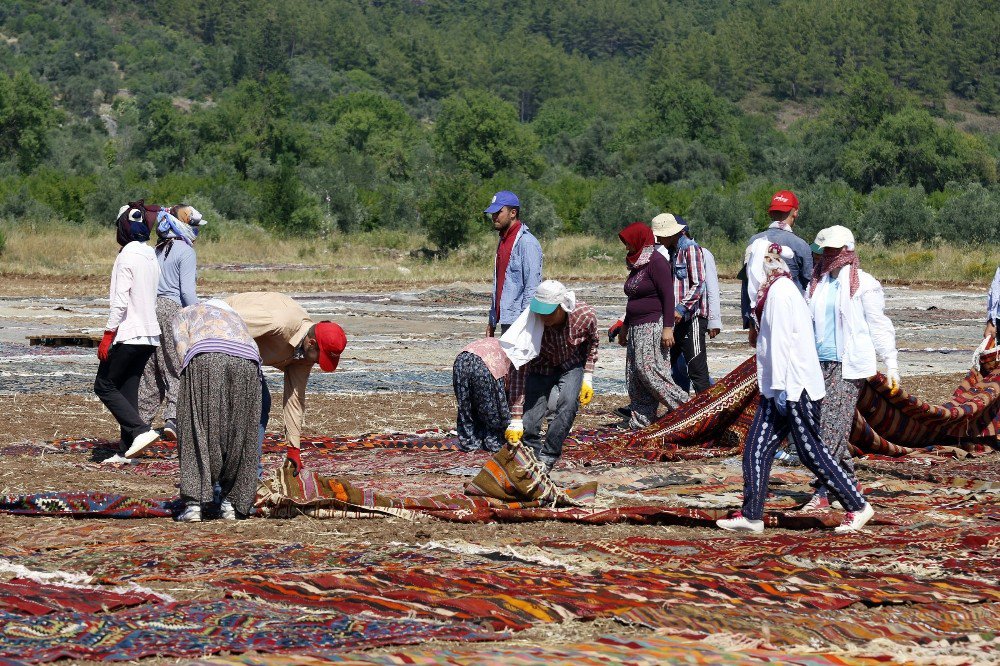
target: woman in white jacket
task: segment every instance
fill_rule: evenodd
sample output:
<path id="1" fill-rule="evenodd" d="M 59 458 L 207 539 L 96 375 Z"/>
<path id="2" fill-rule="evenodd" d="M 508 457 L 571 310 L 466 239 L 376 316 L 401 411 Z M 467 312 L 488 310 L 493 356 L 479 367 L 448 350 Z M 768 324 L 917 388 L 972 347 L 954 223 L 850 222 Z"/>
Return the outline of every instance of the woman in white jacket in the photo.
<path id="1" fill-rule="evenodd" d="M 155 311 L 156 293 L 160 272 L 153 248 L 148 245 L 150 231 L 139 207 L 126 206 L 120 210 L 117 225 L 117 240 L 121 248 L 113 266 L 110 290 L 110 313 L 98 354 L 100 362 L 94 385 L 94 391 L 118 422 L 121 430 L 121 451 L 128 457 L 136 455 L 158 439 L 158 435 L 138 414 L 138 387 L 146 362 L 160 342 L 160 330 Z"/>
<path id="2" fill-rule="evenodd" d="M 899 378 L 894 326 L 884 312 L 885 302 L 881 284 L 873 277 L 860 269 L 853 233 L 845 227 L 837 225 L 821 230 L 815 239 L 815 245 L 822 249 L 822 259 L 815 263 L 808 295 L 818 356 L 823 372 L 826 393 L 821 412 L 821 436 L 831 454 L 857 484 L 848 441 L 852 426 L 859 393 L 864 381 L 877 373 L 876 358 L 881 359 L 886 367 L 886 375 L 892 389 L 898 388 Z M 802 509 L 817 510 L 829 506 L 828 487 L 817 484 L 815 494 Z"/>
<path id="3" fill-rule="evenodd" d="M 770 471 L 775 451 L 785 436 L 792 441 L 802 462 L 822 483 L 830 488 L 847 509 L 843 523 L 834 530 L 839 533 L 857 531 L 870 520 L 874 512 L 824 445 L 819 433 L 820 403 L 825 394 L 822 374 L 812 338 L 807 304 L 791 279 L 782 254 L 793 257 L 790 249 L 759 239 L 751 245 L 747 267 L 749 296 L 755 306 L 751 313 L 757 325 L 757 378 L 761 397 L 743 450 L 744 493 L 742 508 L 729 518 L 717 521 L 718 527 L 728 530 L 762 532 L 764 528 L 763 516 Z"/>

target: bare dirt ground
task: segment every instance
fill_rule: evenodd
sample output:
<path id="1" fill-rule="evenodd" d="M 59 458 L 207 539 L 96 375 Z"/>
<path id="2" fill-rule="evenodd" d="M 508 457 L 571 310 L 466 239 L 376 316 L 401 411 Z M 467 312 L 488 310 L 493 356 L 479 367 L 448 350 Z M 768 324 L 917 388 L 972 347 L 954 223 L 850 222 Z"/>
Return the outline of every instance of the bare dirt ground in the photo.
<path id="1" fill-rule="evenodd" d="M 450 389 L 450 363 L 459 349 L 482 332 L 483 287 L 462 285 L 432 286 L 415 293 L 392 292 L 338 295 L 320 292 L 322 285 L 302 284 L 300 298 L 307 309 L 343 323 L 351 344 L 338 372 L 325 378 L 314 372 L 307 404 L 307 433 L 350 434 L 454 427 L 455 405 Z M 73 436 L 116 437 L 117 425 L 88 388 L 97 365 L 93 350 L 72 350 L 65 356 L 42 354 L 23 345 L 24 335 L 40 331 L 100 330 L 106 310 L 105 282 L 89 281 L 67 283 L 48 277 L 21 278 L 7 283 L 0 304 L 0 388 L 0 444 Z M 532 543 L 540 537 L 584 540 L 645 536 L 714 539 L 716 532 L 682 527 L 590 526 L 568 523 L 478 524 L 335 519 L 317 522 L 301 518 L 285 521 L 204 522 L 195 529 L 206 538 L 234 533 L 250 547 L 266 543 L 306 543 L 335 549 L 347 543 L 376 549 L 391 543 L 459 540 L 478 544 Z M 906 390 L 933 402 L 944 401 L 965 374 L 969 351 L 979 342 L 978 294 L 947 289 L 921 291 L 902 287 L 889 290 L 890 314 L 898 324 L 901 363 Z M 0 495 L 60 490 L 98 490 L 144 497 L 170 496 L 177 492 L 175 478 L 135 475 L 89 465 L 89 453 L 52 456 L 0 457 Z M 576 427 L 607 426 L 617 420 L 612 411 L 627 402 L 622 389 L 624 352 L 616 346 L 603 347 L 595 401 L 579 415 Z M 643 635 L 649 633 L 606 620 L 540 626 L 514 636 L 520 644 L 556 644 L 591 639 L 608 633 Z M 722 375 L 751 353 L 737 324 L 735 284 L 726 284 L 723 297 L 727 329 L 709 348 L 714 375 Z M 158 519 L 106 522 L 92 535 L 78 538 L 111 541 L 140 533 L 150 537 L 189 534 L 189 528 Z M 603 326 L 611 323 L 622 306 L 618 284 L 578 284 L 578 294 L 597 306 Z M 38 532 L 22 529 L 34 519 L 0 516 L 0 529 L 8 548 L 29 547 Z M 161 584 L 161 589 L 179 599 L 218 598 L 219 588 L 193 582 L 180 589 Z M 273 405 L 269 430 L 281 430 L 280 377 L 271 375 Z M 44 520 L 56 530 L 75 530 L 79 522 L 56 518 Z M 212 295 L 226 291 L 226 283 L 212 283 Z M 673 463 L 674 470 L 695 464 Z M 177 663 L 154 659 L 143 663 Z M 455 490 L 465 482 L 456 476 Z"/>

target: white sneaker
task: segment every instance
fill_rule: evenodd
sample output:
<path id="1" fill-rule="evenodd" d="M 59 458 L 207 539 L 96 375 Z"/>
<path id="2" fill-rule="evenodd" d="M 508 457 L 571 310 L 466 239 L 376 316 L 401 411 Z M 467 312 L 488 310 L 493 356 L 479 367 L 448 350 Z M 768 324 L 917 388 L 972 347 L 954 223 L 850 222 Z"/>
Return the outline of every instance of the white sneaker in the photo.
<path id="1" fill-rule="evenodd" d="M 808 513 L 820 511 L 828 509 L 831 505 L 828 497 L 816 493 L 812 495 L 809 501 L 798 510 L 799 512 Z"/>
<path id="2" fill-rule="evenodd" d="M 219 508 L 220 512 L 220 517 L 224 520 L 229 520 L 233 521 L 237 520 L 237 515 L 233 506 L 229 500 L 225 498 L 221 503 Z"/>
<path id="3" fill-rule="evenodd" d="M 854 512 L 847 512 L 841 525 L 835 528 L 835 533 L 846 533 L 860 531 L 864 526 L 874 515 L 874 511 L 870 503 L 866 502 L 864 506 L 860 511 Z"/>
<path id="4" fill-rule="evenodd" d="M 149 430 L 137 436 L 125 454 L 125 458 L 132 458 L 143 452 L 148 447 L 160 439 L 160 434 L 153 430 Z"/>
<path id="5" fill-rule="evenodd" d="M 764 529 L 764 522 L 761 520 L 750 520 L 744 517 L 740 511 L 736 511 L 731 518 L 718 520 L 716 523 L 719 528 L 730 531 L 747 531 L 755 533 L 761 533 Z"/>
<path id="6" fill-rule="evenodd" d="M 177 516 L 175 520 L 179 522 L 202 522 L 202 513 L 200 504 L 188 504 L 183 512 Z"/>

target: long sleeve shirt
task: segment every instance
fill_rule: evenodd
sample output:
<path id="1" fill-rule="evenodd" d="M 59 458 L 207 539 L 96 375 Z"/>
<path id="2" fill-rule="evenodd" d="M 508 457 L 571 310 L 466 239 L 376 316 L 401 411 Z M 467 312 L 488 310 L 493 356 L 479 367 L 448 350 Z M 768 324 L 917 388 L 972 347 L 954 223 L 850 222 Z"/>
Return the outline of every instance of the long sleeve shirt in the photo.
<path id="1" fill-rule="evenodd" d="M 756 344 L 758 386 L 762 395 L 772 399 L 782 391 L 786 391 L 788 401 L 798 401 L 804 389 L 814 401 L 825 397 L 824 380 L 814 341 L 813 326 L 809 309 L 804 299 L 790 279 L 781 278 L 774 282 L 768 291 Z"/>
<path id="2" fill-rule="evenodd" d="M 305 404 L 305 391 L 313 364 L 307 360 L 295 358 L 295 351 L 314 323 L 304 309 L 292 299 L 284 294 L 269 292 L 250 292 L 231 295 L 225 300 L 241 317 L 258 346 L 263 364 L 284 371 L 283 416 L 286 441 L 297 449 L 300 443 Z"/>
<path id="3" fill-rule="evenodd" d="M 511 374 L 509 394 L 512 418 L 521 418 L 524 412 L 525 388 L 528 374 L 550 375 L 565 371 L 582 364 L 585 373 L 592 373 L 598 358 L 599 339 L 596 314 L 593 308 L 581 300 L 577 302 L 573 312 L 568 313 L 566 323 L 559 327 L 546 327 L 543 333 L 539 355 Z"/>
<path id="4" fill-rule="evenodd" d="M 196 271 L 196 257 L 195 250 L 182 241 L 174 240 L 156 254 L 160 267 L 160 278 L 157 291 L 157 296 L 171 299 L 182 307 L 186 307 L 198 303 L 195 285 Z"/>
<path id="5" fill-rule="evenodd" d="M 676 248 L 671 250 L 674 285 L 675 308 L 677 313 L 681 315 L 682 319 L 689 320 L 696 316 L 708 317 L 707 301 L 705 297 L 706 287 L 706 276 L 704 260 L 702 249 L 694 242 L 682 236 L 679 240 Z"/>
<path id="6" fill-rule="evenodd" d="M 625 327 L 662 320 L 665 327 L 673 327 L 674 298 L 673 279 L 670 263 L 662 254 L 655 251 L 646 265 L 633 269 L 624 286 L 625 293 L 628 298 L 624 321 Z"/>
<path id="7" fill-rule="evenodd" d="M 706 278 L 706 290 L 708 329 L 722 329 L 721 308 L 721 296 L 716 263 L 713 255 L 707 248 L 701 247 L 704 259 Z"/>
<path id="8" fill-rule="evenodd" d="M 998 268 L 988 293 L 987 300 L 987 318 L 995 321 L 1000 318 L 1000 268 Z"/>
<path id="9" fill-rule="evenodd" d="M 113 267 L 109 292 L 110 310 L 105 330 L 118 330 L 114 341 L 118 343 L 136 338 L 149 338 L 151 344 L 158 344 L 158 336 L 162 333 L 155 314 L 156 289 L 159 278 L 159 268 L 152 248 L 144 243 L 133 241 L 124 246 L 117 256 Z"/>

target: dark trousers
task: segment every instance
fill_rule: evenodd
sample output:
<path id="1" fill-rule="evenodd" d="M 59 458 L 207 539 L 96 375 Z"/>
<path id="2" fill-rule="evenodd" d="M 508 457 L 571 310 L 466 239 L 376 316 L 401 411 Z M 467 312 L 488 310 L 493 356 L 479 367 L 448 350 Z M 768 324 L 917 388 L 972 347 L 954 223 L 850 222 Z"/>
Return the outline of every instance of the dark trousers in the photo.
<path id="1" fill-rule="evenodd" d="M 675 343 L 670 352 L 672 365 L 676 364 L 681 355 L 687 360 L 687 373 L 697 393 L 709 388 L 711 384 L 708 369 L 706 347 L 707 317 L 696 316 L 689 320 L 683 320 L 674 324 L 674 335 Z"/>
<path id="2" fill-rule="evenodd" d="M 525 386 L 525 409 L 523 417 L 524 432 L 523 442 L 533 450 L 540 461 L 551 468 L 561 455 L 563 443 L 571 428 L 578 410 L 579 398 L 583 377 L 583 365 L 578 365 L 570 369 L 550 375 L 528 374 Z M 544 443 L 541 439 L 541 427 L 547 411 L 549 395 L 558 386 L 558 396 L 554 413 L 549 420 Z"/>
<path id="3" fill-rule="evenodd" d="M 120 425 L 121 437 L 121 447 L 127 450 L 136 436 L 150 430 L 150 425 L 141 418 L 138 411 L 138 388 L 146 363 L 155 350 L 155 346 L 145 345 L 114 344 L 110 349 L 108 359 L 100 362 L 94 385 L 94 392 L 108 409 Z"/>
<path id="4" fill-rule="evenodd" d="M 787 400 L 787 415 L 781 415 L 772 399 L 761 396 L 744 448 L 743 460 L 744 494 L 742 513 L 748 520 L 761 520 L 768 489 L 769 474 L 777 447 L 786 436 L 793 442 L 801 461 L 823 484 L 829 488 L 849 511 L 859 511 L 865 506 L 865 499 L 858 491 L 853 481 L 832 457 L 820 437 L 820 419 L 821 401 L 812 401 L 804 390 L 797 402 Z"/>

